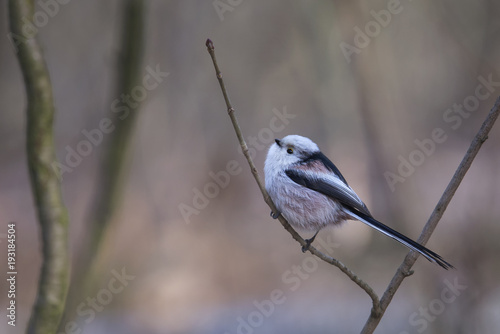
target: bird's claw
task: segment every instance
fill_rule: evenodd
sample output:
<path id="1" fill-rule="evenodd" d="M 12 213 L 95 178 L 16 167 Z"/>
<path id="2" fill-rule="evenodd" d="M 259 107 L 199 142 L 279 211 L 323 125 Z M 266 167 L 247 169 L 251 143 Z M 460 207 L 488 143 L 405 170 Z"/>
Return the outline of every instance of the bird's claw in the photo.
<path id="1" fill-rule="evenodd" d="M 309 250 L 310 247 L 312 243 L 315 239 L 319 232 L 320 231 L 316 232 L 314 236 L 308 239 L 305 239 L 306 244 L 302 246 L 302 252 L 304 253 Z"/>
<path id="2" fill-rule="evenodd" d="M 310 240 L 306 240 L 306 245 L 302 246 L 302 249 L 301 249 L 303 253 L 307 252 L 309 250 L 311 243 L 312 242 L 307 242 Z"/>
<path id="3" fill-rule="evenodd" d="M 278 212 L 280 211 L 274 212 L 271 211 L 270 215 L 273 219 L 277 219 L 280 215 L 282 213 Z"/>

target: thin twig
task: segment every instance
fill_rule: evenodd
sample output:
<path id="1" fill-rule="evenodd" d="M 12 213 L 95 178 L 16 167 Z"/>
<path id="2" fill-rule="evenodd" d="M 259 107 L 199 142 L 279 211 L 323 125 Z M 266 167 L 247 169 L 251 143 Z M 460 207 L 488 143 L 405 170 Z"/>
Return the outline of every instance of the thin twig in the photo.
<path id="1" fill-rule="evenodd" d="M 500 113 L 500 97 L 499 97 L 471 143 L 469 148 L 440 199 L 433 211 L 422 232 L 418 239 L 419 244 L 425 245 L 442 217 L 447 207 L 480 149 L 482 145 L 487 139 L 488 135 Z M 366 334 L 373 333 L 396 292 L 404 279 L 417 259 L 419 254 L 415 252 L 410 252 L 405 258 L 392 279 L 388 287 L 382 296 L 380 304 L 381 310 L 380 314 L 371 314 L 366 323 L 361 333 Z"/>
<path id="2" fill-rule="evenodd" d="M 9 5 L 9 19 L 11 36 L 16 39 L 18 50 L 17 55 L 23 76 L 27 95 L 27 158 L 32 190 L 39 222 L 43 256 L 37 296 L 34 304 L 27 331 L 29 333 L 55 333 L 63 313 L 67 292 L 69 276 L 68 229 L 69 221 L 68 214 L 63 202 L 59 177 L 51 166 L 56 159 L 53 136 L 53 123 L 55 111 L 49 74 L 46 66 L 41 48 L 36 38 L 24 36 L 25 18 L 33 18 L 34 8 L 34 1 L 24 0 L 10 0 Z"/>
<path id="3" fill-rule="evenodd" d="M 235 110 L 232 106 L 228 96 L 221 72 L 216 60 L 213 42 L 208 38 L 206 42 L 207 49 L 212 59 L 216 74 L 218 80 L 226 103 L 228 113 L 239 141 L 243 153 L 250 167 L 253 176 L 258 185 L 264 199 L 273 213 L 278 211 L 267 192 L 264 185 L 261 180 L 258 172 L 249 153 L 248 147 L 243 137 L 242 132 L 235 115 Z M 342 263 L 334 258 L 324 254 L 312 246 L 309 246 L 309 252 L 326 262 L 337 267 L 368 294 L 372 300 L 372 314 L 378 314 L 380 310 L 380 302 L 378 296 L 368 284 L 362 280 Z M 307 244 L 305 240 L 298 234 L 281 214 L 278 218 L 283 227 L 291 234 L 293 238 L 303 246 Z"/>

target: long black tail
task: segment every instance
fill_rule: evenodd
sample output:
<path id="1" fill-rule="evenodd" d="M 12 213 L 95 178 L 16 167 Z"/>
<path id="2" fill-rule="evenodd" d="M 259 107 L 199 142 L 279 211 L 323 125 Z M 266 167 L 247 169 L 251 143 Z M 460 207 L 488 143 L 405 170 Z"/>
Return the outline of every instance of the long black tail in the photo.
<path id="1" fill-rule="evenodd" d="M 370 226 L 382 233 L 396 240 L 411 249 L 418 252 L 422 255 L 428 260 L 437 264 L 447 270 L 450 268 L 454 268 L 451 264 L 447 262 L 439 255 L 414 241 L 402 234 L 379 222 L 372 217 L 362 213 L 358 211 L 353 212 L 349 210 L 349 215 Z"/>

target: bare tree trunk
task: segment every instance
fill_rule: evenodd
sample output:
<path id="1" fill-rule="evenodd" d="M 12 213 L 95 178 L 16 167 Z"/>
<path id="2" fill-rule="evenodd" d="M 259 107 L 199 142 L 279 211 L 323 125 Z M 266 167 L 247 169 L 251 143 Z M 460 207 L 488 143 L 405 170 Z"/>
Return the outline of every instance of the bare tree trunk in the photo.
<path id="1" fill-rule="evenodd" d="M 43 257 L 43 261 L 39 281 L 38 292 L 27 329 L 27 333 L 55 333 L 62 317 L 65 305 L 69 278 L 68 230 L 69 221 L 67 210 L 63 203 L 59 177 L 52 165 L 56 161 L 56 157 L 53 139 L 53 122 L 55 111 L 50 80 L 40 45 L 34 36 L 25 36 L 23 19 L 33 17 L 34 11 L 34 1 L 24 0 L 9 0 L 9 16 L 10 32 L 9 36 L 14 43 L 18 51 L 17 55 L 23 75 L 27 96 L 27 150 L 28 164 L 33 194 L 40 226 Z"/>

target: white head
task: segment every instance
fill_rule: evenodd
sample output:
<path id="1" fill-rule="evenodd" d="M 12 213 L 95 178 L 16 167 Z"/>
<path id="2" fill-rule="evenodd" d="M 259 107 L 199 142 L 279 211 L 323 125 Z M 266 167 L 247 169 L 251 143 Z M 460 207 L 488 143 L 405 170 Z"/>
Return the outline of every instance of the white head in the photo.
<path id="1" fill-rule="evenodd" d="M 271 145 L 269 149 L 265 164 L 266 172 L 270 169 L 279 169 L 281 170 L 291 165 L 309 157 L 311 155 L 320 151 L 316 144 L 308 138 L 297 135 L 289 135 L 280 140 L 276 139 L 274 144 Z"/>

